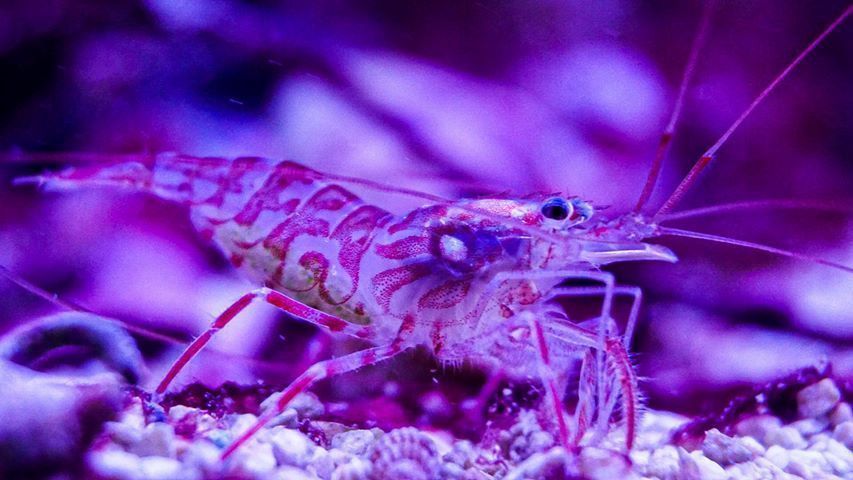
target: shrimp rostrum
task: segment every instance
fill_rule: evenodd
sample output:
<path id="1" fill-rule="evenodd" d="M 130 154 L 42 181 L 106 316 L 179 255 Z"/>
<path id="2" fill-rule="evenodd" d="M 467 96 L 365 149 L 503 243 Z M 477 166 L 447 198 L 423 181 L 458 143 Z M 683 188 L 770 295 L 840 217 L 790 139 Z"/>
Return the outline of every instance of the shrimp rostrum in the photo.
<path id="1" fill-rule="evenodd" d="M 253 301 L 264 301 L 327 331 L 366 340 L 372 347 L 313 364 L 284 389 L 274 408 L 265 411 L 254 426 L 237 439 L 221 454 L 226 458 L 287 407 L 290 401 L 317 381 L 386 360 L 415 347 L 426 347 L 442 363 L 455 364 L 467 360 L 516 379 L 538 378 L 542 383 L 560 442 L 569 450 L 576 450 L 583 439 L 598 440 L 616 423 L 624 425 L 626 450 L 632 449 L 638 422 L 637 379 L 627 351 L 637 318 L 641 296 L 639 288 L 616 285 L 613 276 L 600 268 L 610 263 L 642 260 L 676 262 L 676 256 L 665 247 L 645 242 L 659 235 L 673 235 L 727 243 L 817 262 L 848 270 L 845 266 L 761 245 L 660 226 L 662 222 L 692 214 L 668 214 L 730 134 L 758 103 L 816 44 L 849 15 L 850 7 L 780 74 L 713 147 L 704 154 L 678 188 L 654 215 L 643 212 L 671 136 L 681 101 L 680 97 L 640 200 L 632 212 L 610 219 L 598 215 L 590 203 L 577 197 L 559 195 L 519 198 L 503 197 L 453 200 L 337 175 L 321 173 L 298 164 L 251 157 L 230 160 L 166 154 L 62 171 L 19 180 L 57 189 L 100 184 L 141 190 L 188 206 L 195 228 L 218 246 L 230 261 L 259 287 L 238 299 L 186 348 L 156 388 L 163 394 L 180 371 L 211 339 Z M 421 207 L 396 215 L 355 195 L 359 188 L 421 199 Z M 595 295 L 601 306 L 592 318 L 572 318 L 561 300 Z M 581 361 L 578 399 L 573 416 L 565 416 L 563 398 L 572 364 Z M 633 304 L 623 329 L 612 314 L 615 295 L 626 295 Z M 692 70 L 692 59 L 683 82 L 684 86 Z"/>

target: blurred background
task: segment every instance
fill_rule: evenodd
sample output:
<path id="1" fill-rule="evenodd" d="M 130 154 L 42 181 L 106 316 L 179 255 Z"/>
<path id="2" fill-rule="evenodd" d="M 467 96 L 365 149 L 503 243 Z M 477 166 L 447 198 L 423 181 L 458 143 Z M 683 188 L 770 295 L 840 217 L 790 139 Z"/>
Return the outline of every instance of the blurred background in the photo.
<path id="1" fill-rule="evenodd" d="M 5 0 L 0 11 L 0 263 L 42 287 L 103 314 L 183 340 L 199 333 L 216 314 L 249 289 L 217 252 L 196 236 L 183 209 L 137 193 L 98 190 L 52 193 L 10 186 L 13 177 L 86 161 L 85 156 L 58 163 L 29 161 L 19 152 L 177 152 L 218 156 L 256 155 L 291 159 L 322 171 L 332 171 L 454 197 L 492 192 L 561 192 L 589 199 L 611 216 L 633 207 L 670 111 L 702 10 L 701 2 L 421 1 L 299 2 L 204 0 Z M 682 257 L 679 264 L 615 266 L 618 281 L 643 287 L 646 297 L 634 350 L 644 390 L 651 406 L 695 414 L 727 400 L 732 392 L 828 358 L 841 379 L 853 380 L 853 274 L 729 246 L 660 239 Z M 719 152 L 716 161 L 680 206 L 686 208 L 754 198 L 819 199 L 849 205 L 853 195 L 851 63 L 853 59 L 853 28 L 848 23 L 830 36 L 758 109 Z M 757 1 L 718 4 L 672 148 L 651 206 L 658 206 L 699 155 L 718 138 L 758 92 L 844 8 L 844 2 Z M 226 330 L 178 382 L 264 381 L 280 386 L 313 361 L 352 348 L 287 319 L 266 307 L 257 307 Z M 698 218 L 672 225 L 726 235 L 853 264 L 853 224 L 849 215 L 802 209 L 741 211 Z M 425 379 L 407 408 L 417 416 L 439 411 L 454 400 L 454 384 L 472 396 L 484 376 L 469 368 L 448 371 L 416 355 L 327 383 L 319 388 L 333 399 L 399 395 L 406 378 Z M 5 281 L 0 281 L 0 333 L 54 310 L 54 306 Z M 150 364 L 149 388 L 157 381 L 180 347 L 137 336 Z"/>

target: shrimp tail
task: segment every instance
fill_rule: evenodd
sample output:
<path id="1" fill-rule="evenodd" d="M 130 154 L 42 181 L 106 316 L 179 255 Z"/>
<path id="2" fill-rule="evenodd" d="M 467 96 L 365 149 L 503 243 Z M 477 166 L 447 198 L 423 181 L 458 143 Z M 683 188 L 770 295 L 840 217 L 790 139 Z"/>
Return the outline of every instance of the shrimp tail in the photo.
<path id="1" fill-rule="evenodd" d="M 70 167 L 57 172 L 46 172 L 38 175 L 14 178 L 13 185 L 35 185 L 45 190 L 54 191 L 62 191 L 91 186 L 104 186 L 125 188 L 137 190 L 146 190 L 151 188 L 152 182 L 152 162 L 136 161 L 76 167 Z"/>
<path id="2" fill-rule="evenodd" d="M 104 155 L 105 161 L 94 164 L 72 167 L 56 172 L 49 172 L 34 176 L 20 177 L 13 180 L 13 185 L 36 185 L 46 190 L 59 191 L 102 186 L 148 192 L 167 200 L 190 205 L 214 200 L 228 192 L 242 189 L 240 183 L 248 176 L 270 174 L 272 162 L 253 157 L 243 157 L 232 160 L 214 157 L 199 157 L 170 153 L 162 153 L 154 156 L 148 155 L 121 157 L 120 161 L 111 160 L 110 155 Z"/>

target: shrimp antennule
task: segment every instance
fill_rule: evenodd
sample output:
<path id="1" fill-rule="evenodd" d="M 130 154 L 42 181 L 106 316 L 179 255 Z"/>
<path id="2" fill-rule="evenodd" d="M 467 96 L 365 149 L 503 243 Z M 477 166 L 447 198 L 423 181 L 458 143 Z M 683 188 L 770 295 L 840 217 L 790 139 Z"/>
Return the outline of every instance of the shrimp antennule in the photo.
<path id="1" fill-rule="evenodd" d="M 795 252 L 787 250 L 752 242 L 745 241 L 722 236 L 666 227 L 659 227 L 657 234 L 690 238 L 728 244 L 766 252 L 782 256 L 811 262 L 853 273 L 853 267 L 848 266 L 821 258 Z"/>
<path id="2" fill-rule="evenodd" d="M 670 119 L 661 136 L 652 165 L 640 196 L 634 209 L 634 213 L 639 213 L 647 203 L 653 192 L 664 160 L 674 137 L 676 126 L 680 116 L 688 87 L 695 71 L 699 54 L 707 36 L 715 2 L 713 0 L 706 3 L 701 22 L 690 48 L 687 64 L 683 73 L 677 96 Z"/>
<path id="3" fill-rule="evenodd" d="M 754 209 L 766 209 L 770 208 L 799 210 L 804 209 L 815 211 L 836 213 L 853 214 L 853 201 L 845 202 L 837 202 L 817 200 L 777 199 L 762 199 L 758 200 L 747 200 L 703 207 L 661 215 L 657 220 L 659 223 L 727 212 Z"/>
<path id="4" fill-rule="evenodd" d="M 723 134 L 699 159 L 669 197 L 655 214 L 655 218 L 671 211 L 692 186 L 700 174 L 712 160 L 715 154 L 734 132 L 781 81 L 788 76 L 793 69 L 810 53 L 853 12 L 853 5 L 848 5 L 842 13 L 829 25 L 792 61 L 788 64 L 752 102 Z"/>

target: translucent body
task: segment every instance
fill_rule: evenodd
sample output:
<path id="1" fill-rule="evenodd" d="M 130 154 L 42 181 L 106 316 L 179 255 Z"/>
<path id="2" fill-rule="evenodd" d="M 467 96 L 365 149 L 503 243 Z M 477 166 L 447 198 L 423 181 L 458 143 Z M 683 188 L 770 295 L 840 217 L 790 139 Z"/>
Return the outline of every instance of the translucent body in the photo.
<path id="1" fill-rule="evenodd" d="M 318 379 L 371 364 L 415 346 L 426 346 L 441 362 L 454 363 L 469 360 L 514 378 L 541 378 L 549 390 L 562 441 L 568 447 L 576 444 L 593 417 L 593 405 L 597 405 L 599 424 L 604 429 L 619 397 L 629 426 L 627 444 L 631 445 L 636 416 L 633 369 L 609 312 L 613 294 L 619 293 L 610 275 L 597 271 L 600 264 L 626 260 L 675 260 L 667 249 L 640 243 L 642 217 L 631 215 L 613 222 L 595 221 L 591 205 L 580 200 L 556 197 L 529 199 L 491 198 L 430 203 L 400 216 L 365 202 L 340 182 L 295 163 L 252 158 L 230 160 L 165 154 L 147 162 L 74 169 L 40 178 L 50 189 L 96 184 L 138 188 L 189 207 L 193 223 L 201 234 L 214 242 L 238 269 L 262 288 L 243 297 L 223 313 L 178 359 L 157 390 L 162 391 L 206 342 L 257 297 L 329 330 L 366 339 L 378 347 L 337 359 L 340 365 L 318 367 L 293 383 L 294 395 Z M 561 396 L 570 362 L 584 359 L 582 413 L 572 441 L 563 419 Z M 562 296 L 587 295 L 591 293 L 603 298 L 602 314 L 583 327 L 568 317 L 554 300 Z M 603 284 L 592 291 L 558 287 L 571 278 Z M 632 331 L 636 307 L 627 330 Z M 602 352 L 597 358 L 588 354 L 591 350 Z"/>
<path id="2" fill-rule="evenodd" d="M 453 362 L 467 357 L 515 376 L 538 376 L 547 388 L 563 445 L 574 448 L 596 414 L 600 433 L 608 425 L 615 404 L 621 400 L 627 448 L 631 448 L 636 421 L 636 381 L 624 346 L 631 334 L 640 292 L 616 287 L 611 276 L 596 269 L 604 263 L 631 260 L 675 260 L 668 250 L 642 243 L 645 238 L 665 234 L 722 242 L 810 260 L 851 271 L 848 267 L 757 244 L 676 229 L 662 229 L 640 213 L 652 189 L 677 117 L 678 107 L 660 145 L 658 157 L 634 213 L 611 220 L 594 220 L 588 203 L 561 199 L 573 209 L 566 214 L 549 201 L 494 198 L 453 202 L 429 198 L 430 204 L 400 217 L 365 203 L 339 183 L 340 177 L 320 174 L 295 164 L 249 159 L 228 160 L 173 156 L 159 156 L 152 165 L 130 164 L 79 171 L 38 178 L 54 185 L 88 183 L 130 185 L 191 206 L 194 223 L 204 235 L 214 240 L 236 265 L 263 287 L 242 297 L 214 321 L 210 328 L 188 347 L 158 387 L 160 393 L 206 342 L 254 299 L 262 299 L 316 325 L 372 341 L 376 347 L 313 365 L 285 389 L 276 407 L 225 451 L 226 457 L 247 440 L 299 393 L 319 379 L 381 361 L 413 346 L 426 345 L 442 361 Z M 654 217 L 664 216 L 681 199 L 724 141 L 789 71 L 851 12 L 850 6 L 771 83 L 699 161 Z M 562 412 L 560 393 L 567 359 L 583 357 L 574 437 L 570 439 Z M 600 315 L 580 325 L 551 302 L 555 297 L 591 294 L 604 297 Z M 624 292 L 635 298 L 625 337 L 619 335 L 609 314 L 613 296 Z M 561 282 L 578 279 L 599 282 L 603 287 L 562 287 Z M 400 191 L 379 185 L 379 190 Z"/>

